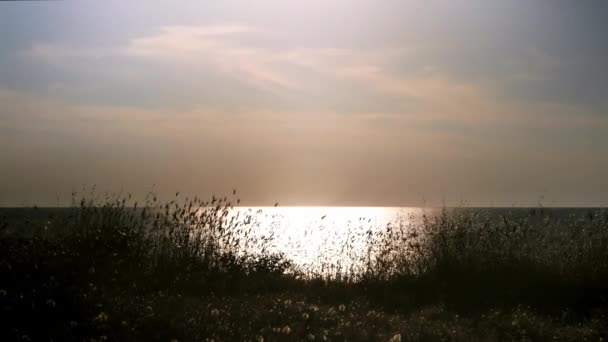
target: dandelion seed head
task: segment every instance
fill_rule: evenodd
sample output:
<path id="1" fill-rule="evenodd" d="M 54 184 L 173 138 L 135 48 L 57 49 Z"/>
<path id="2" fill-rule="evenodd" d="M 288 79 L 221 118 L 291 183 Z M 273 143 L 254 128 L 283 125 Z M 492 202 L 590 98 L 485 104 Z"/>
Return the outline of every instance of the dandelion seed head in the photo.
<path id="1" fill-rule="evenodd" d="M 94 321 L 104 323 L 102 322 L 106 322 L 108 319 L 108 315 L 104 312 L 100 312 L 94 319 Z"/>
<path id="2" fill-rule="evenodd" d="M 401 334 L 398 333 L 394 335 L 389 340 L 389 342 L 401 342 Z"/>

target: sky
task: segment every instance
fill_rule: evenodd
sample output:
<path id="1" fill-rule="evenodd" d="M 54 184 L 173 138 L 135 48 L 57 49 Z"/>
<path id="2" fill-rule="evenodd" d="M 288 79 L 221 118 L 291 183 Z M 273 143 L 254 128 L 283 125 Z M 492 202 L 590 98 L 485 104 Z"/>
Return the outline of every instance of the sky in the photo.
<path id="1" fill-rule="evenodd" d="M 132 193 L 140 197 L 151 190 L 166 198 L 177 191 L 187 195 L 229 194 L 236 188 L 244 205 L 429 206 L 445 205 L 496 206 L 608 206 L 608 5 L 605 1 L 302 1 L 226 1 L 211 2 L 119 1 L 1 2 L 0 12 L 0 206 L 40 205 L 69 205 L 70 193 L 96 186 L 97 191 Z"/>

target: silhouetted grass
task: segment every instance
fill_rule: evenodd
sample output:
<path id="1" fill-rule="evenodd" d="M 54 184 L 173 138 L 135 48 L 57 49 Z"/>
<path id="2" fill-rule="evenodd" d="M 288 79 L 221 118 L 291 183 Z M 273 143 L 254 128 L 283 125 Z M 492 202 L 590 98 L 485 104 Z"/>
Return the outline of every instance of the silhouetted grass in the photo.
<path id="1" fill-rule="evenodd" d="M 440 214 L 425 216 L 420 223 L 395 222 L 379 232 L 365 232 L 370 247 L 366 255 L 343 255 L 359 268 L 332 268 L 333 273 L 318 274 L 298 268 L 282 256 L 268 253 L 271 238 L 253 238 L 250 216 L 229 215 L 236 198 L 188 199 L 160 203 L 152 194 L 140 205 L 122 196 L 98 196 L 93 193 L 74 200 L 71 208 L 53 211 L 50 218 L 35 211 L 36 221 L 1 219 L 0 303 L 3 340 L 241 340 L 398 340 L 399 336 L 407 340 L 516 340 L 591 339 L 606 338 L 608 281 L 608 212 L 599 210 L 565 220 L 544 213 L 541 207 L 524 215 L 505 212 L 499 216 L 488 210 L 444 209 Z"/>
<path id="2" fill-rule="evenodd" d="M 389 227 L 383 237 L 373 246 L 379 250 L 375 259 L 369 263 L 368 271 L 363 280 L 377 294 L 389 294 L 386 302 L 401 305 L 394 292 L 405 292 L 405 301 L 419 304 L 442 303 L 457 310 L 468 311 L 497 306 L 529 305 L 543 312 L 557 312 L 566 308 L 581 313 L 601 307 L 606 307 L 608 297 L 608 212 L 601 210 L 591 210 L 580 217 L 556 218 L 544 213 L 542 209 L 531 210 L 527 215 L 503 214 L 498 217 L 491 215 L 491 211 L 459 209 L 449 210 L 445 209 L 438 215 L 424 218 L 422 225 L 414 228 Z"/>

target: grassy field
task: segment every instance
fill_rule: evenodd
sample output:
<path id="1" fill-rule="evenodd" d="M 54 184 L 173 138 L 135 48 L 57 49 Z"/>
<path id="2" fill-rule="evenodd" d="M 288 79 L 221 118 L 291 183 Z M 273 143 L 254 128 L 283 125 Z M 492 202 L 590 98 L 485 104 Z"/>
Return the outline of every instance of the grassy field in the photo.
<path id="1" fill-rule="evenodd" d="M 266 253 L 270 239 L 251 241 L 261 253 L 244 253 L 243 242 L 248 236 L 247 218 L 237 219 L 228 215 L 237 198 L 187 199 L 161 203 L 152 195 L 140 206 L 128 197 L 90 195 L 80 198 L 75 196 L 73 206 L 47 218 L 35 220 L 0 218 L 1 235 L 0 242 L 0 340 L 109 341 L 121 340 L 196 341 L 370 341 L 408 341 L 581 340 L 596 341 L 608 338 L 608 216 L 605 211 L 590 211 L 570 219 L 566 225 L 536 209 L 523 216 L 486 214 L 478 211 L 448 211 L 424 218 L 417 228 L 390 225 L 380 234 L 368 233 L 369 248 L 363 273 L 312 274 L 303 272 L 282 256 Z"/>

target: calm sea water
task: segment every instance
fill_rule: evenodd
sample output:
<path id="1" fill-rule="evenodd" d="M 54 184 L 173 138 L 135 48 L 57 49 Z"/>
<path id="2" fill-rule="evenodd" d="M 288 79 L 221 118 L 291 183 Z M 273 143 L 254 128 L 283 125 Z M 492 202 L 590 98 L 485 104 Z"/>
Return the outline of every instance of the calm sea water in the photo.
<path id="1" fill-rule="evenodd" d="M 397 207 L 239 207 L 233 209 L 229 217 L 238 215 L 242 221 L 246 219 L 248 226 L 248 238 L 261 239 L 272 237 L 268 242 L 266 252 L 280 253 L 302 268 L 316 272 L 325 266 L 341 264 L 344 268 L 350 267 L 349 262 L 367 254 L 368 247 L 367 240 L 369 232 L 374 233 L 384 231 L 388 225 L 410 229 L 414 229 L 420 225 L 424 215 L 431 217 L 440 213 L 442 209 L 432 208 Z M 541 223 L 549 216 L 552 220 L 551 228 L 572 226 L 579 220 L 594 216 L 608 215 L 608 209 L 590 208 L 454 208 L 447 211 L 466 211 L 475 213 L 491 219 L 500 220 L 505 214 L 511 218 L 526 217 L 529 221 Z M 27 229 L 25 222 L 29 220 L 46 220 L 49 215 L 57 214 L 68 209 L 26 209 L 0 209 L 0 215 L 8 219 L 14 229 Z M 246 246 L 247 251 L 254 253 L 259 252 L 259 245 Z"/>

